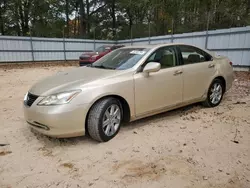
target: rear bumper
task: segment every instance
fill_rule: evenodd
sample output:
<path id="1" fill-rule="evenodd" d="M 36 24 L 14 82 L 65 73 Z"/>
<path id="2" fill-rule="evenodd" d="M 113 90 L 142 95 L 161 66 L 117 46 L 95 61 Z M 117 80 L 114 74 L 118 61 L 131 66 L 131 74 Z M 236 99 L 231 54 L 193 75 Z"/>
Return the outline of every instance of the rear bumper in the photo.
<path id="1" fill-rule="evenodd" d="M 28 107 L 24 104 L 23 106 L 25 119 L 31 128 L 38 132 L 52 137 L 63 138 L 81 136 L 85 134 L 85 121 L 87 114 L 87 106 L 81 105 L 83 106 L 77 106 L 73 107 L 69 104 L 65 105 L 51 106 L 38 106 L 34 104 L 30 107 Z"/>

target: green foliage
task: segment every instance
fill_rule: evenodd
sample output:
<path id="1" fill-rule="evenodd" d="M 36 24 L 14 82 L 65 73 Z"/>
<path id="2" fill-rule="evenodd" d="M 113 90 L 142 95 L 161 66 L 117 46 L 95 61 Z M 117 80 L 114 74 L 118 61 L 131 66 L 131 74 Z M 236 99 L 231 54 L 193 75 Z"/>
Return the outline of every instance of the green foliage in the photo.
<path id="1" fill-rule="evenodd" d="M 48 37 L 66 37 L 85 38 L 108 39 L 126 39 L 139 37 L 143 37 L 198 31 L 203 31 L 207 29 L 216 29 L 245 26 L 250 24 L 250 0 L 0 0 L 0 33 L 3 35 L 10 35 Z"/>

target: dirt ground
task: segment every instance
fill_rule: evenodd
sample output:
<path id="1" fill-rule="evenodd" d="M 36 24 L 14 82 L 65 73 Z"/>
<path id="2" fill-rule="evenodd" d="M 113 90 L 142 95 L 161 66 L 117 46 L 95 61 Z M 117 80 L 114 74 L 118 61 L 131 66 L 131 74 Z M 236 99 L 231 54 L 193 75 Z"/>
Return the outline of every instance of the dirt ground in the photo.
<path id="1" fill-rule="evenodd" d="M 2 67 L 0 71 L 0 144 L 9 144 L 0 148 L 0 188 L 52 188 L 56 187 L 65 188 L 78 188 L 93 187 L 110 188 L 114 187 L 123 188 L 135 188 L 139 187 L 164 188 L 250 188 L 250 74 L 235 72 L 235 80 L 233 88 L 226 95 L 221 105 L 213 109 L 207 109 L 197 105 L 193 105 L 166 113 L 141 120 L 125 125 L 114 139 L 106 143 L 98 143 L 87 137 L 83 137 L 68 139 L 53 139 L 30 131 L 23 118 L 22 103 L 24 95 L 33 84 L 42 78 L 63 70 L 73 68 L 65 66 L 39 67 L 35 67 L 18 69 Z"/>

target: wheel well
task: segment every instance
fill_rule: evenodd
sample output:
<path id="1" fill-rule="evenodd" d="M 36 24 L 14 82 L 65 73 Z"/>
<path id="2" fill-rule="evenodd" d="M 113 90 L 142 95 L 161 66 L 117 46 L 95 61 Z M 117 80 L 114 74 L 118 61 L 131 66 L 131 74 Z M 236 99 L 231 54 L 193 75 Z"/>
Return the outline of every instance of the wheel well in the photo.
<path id="1" fill-rule="evenodd" d="M 105 98 L 107 98 L 111 97 L 116 99 L 121 103 L 123 114 L 123 122 L 127 122 L 126 123 L 130 121 L 130 108 L 128 103 L 123 97 L 116 95 L 108 95 L 110 96 L 106 96 L 99 99 L 93 104 L 92 105 L 89 110 L 86 117 L 85 122 L 85 130 L 86 134 L 88 134 L 88 130 L 87 121 L 89 114 L 90 111 L 93 106 L 94 105 L 99 101 Z"/>
<path id="2" fill-rule="evenodd" d="M 218 79 L 222 81 L 223 83 L 224 88 L 223 86 L 223 92 L 227 91 L 226 90 L 226 82 L 224 78 L 225 77 L 219 76 L 214 79 Z"/>

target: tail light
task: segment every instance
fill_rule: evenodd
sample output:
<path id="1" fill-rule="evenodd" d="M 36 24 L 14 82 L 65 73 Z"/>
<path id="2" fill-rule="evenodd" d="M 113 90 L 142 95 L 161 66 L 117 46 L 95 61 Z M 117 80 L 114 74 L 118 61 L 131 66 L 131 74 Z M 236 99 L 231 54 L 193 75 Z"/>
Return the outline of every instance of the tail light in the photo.
<path id="1" fill-rule="evenodd" d="M 233 66 L 233 63 L 231 62 L 228 63 L 232 66 Z"/>

